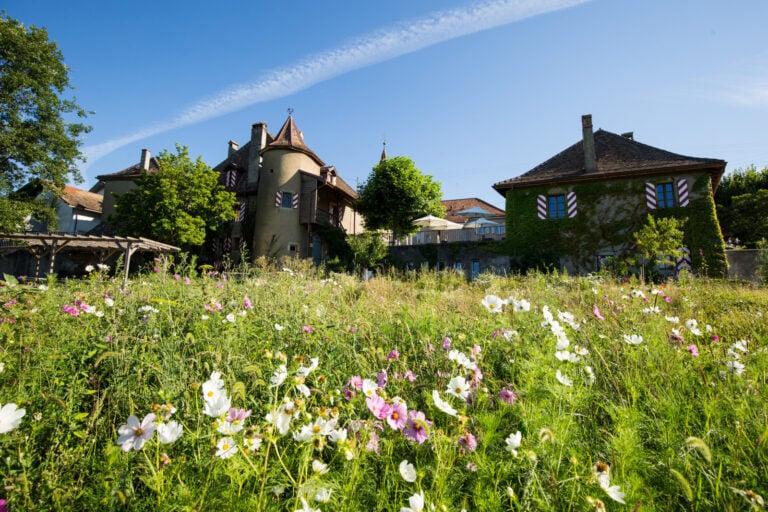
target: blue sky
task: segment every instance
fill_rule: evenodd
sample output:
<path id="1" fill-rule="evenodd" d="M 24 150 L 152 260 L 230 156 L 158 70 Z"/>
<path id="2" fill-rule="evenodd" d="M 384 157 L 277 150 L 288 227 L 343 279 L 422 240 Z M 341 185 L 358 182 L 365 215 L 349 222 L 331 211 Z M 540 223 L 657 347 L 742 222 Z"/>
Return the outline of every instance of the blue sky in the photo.
<path id="1" fill-rule="evenodd" d="M 138 162 L 142 147 L 157 153 L 180 142 L 213 166 L 226 157 L 228 141 L 247 142 L 252 122 L 265 121 L 273 134 L 283 125 L 289 106 L 308 146 L 352 184 L 364 181 L 379 158 L 384 136 L 389 155 L 409 155 L 420 169 L 442 183 L 444 198 L 478 197 L 503 207 L 504 199 L 491 188 L 493 183 L 519 175 L 581 139 L 581 114 L 592 113 L 595 127 L 618 133 L 634 130 L 635 140 L 685 155 L 725 159 L 729 170 L 751 164 L 768 166 L 768 47 L 764 35 L 768 1 L 746 0 L 735 3 L 718 0 L 509 0 L 438 0 L 243 2 L 163 1 L 99 2 L 22 0 L 4 6 L 8 14 L 28 25 L 45 26 L 64 54 L 79 105 L 95 112 L 87 121 L 94 127 L 83 144 L 90 158 L 82 168 L 85 189 L 93 185 L 97 175 L 116 171 Z"/>

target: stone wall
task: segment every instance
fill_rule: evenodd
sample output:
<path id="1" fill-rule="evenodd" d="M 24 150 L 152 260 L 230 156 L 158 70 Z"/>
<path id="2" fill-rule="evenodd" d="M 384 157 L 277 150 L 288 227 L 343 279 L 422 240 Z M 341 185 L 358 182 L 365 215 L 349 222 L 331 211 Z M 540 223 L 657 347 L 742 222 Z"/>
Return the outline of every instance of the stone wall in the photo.
<path id="1" fill-rule="evenodd" d="M 443 270 L 452 269 L 463 272 L 467 278 L 471 279 L 482 273 L 489 272 L 504 275 L 510 272 L 510 256 L 503 253 L 502 246 L 496 242 L 481 242 L 429 244 L 390 247 L 390 256 L 396 264 L 407 269 L 414 269 L 425 268 Z"/>
<path id="2" fill-rule="evenodd" d="M 759 250 L 755 249 L 744 249 L 740 250 L 727 250 L 726 254 L 729 266 L 728 273 L 728 277 L 732 279 L 751 280 L 749 281 L 759 282 Z"/>

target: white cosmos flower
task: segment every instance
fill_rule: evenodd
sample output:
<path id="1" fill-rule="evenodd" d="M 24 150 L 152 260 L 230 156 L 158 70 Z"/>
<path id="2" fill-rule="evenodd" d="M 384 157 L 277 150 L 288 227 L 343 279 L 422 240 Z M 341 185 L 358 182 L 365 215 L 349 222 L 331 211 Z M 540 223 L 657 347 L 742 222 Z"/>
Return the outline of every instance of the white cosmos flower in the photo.
<path id="1" fill-rule="evenodd" d="M 603 490 L 607 493 L 609 497 L 618 502 L 622 504 L 625 504 L 624 498 L 627 494 L 620 490 L 620 486 L 616 485 L 608 487 L 603 487 Z"/>
<path id="2" fill-rule="evenodd" d="M 315 493 L 313 499 L 318 502 L 325 503 L 329 501 L 332 493 L 332 488 L 319 488 Z"/>
<path id="3" fill-rule="evenodd" d="M 450 404 L 442 399 L 439 395 L 438 390 L 432 390 L 432 396 L 435 406 L 441 411 L 451 416 L 456 416 L 457 412 Z"/>
<path id="4" fill-rule="evenodd" d="M 744 364 L 743 364 L 737 360 L 727 361 L 727 367 L 730 372 L 738 376 L 742 374 L 745 368 Z"/>
<path id="5" fill-rule="evenodd" d="M 277 323 L 276 324 L 275 322 L 274 327 L 277 331 L 282 331 L 284 328 L 285 327 Z"/>
<path id="6" fill-rule="evenodd" d="M 568 376 L 564 374 L 558 369 L 556 372 L 556 379 L 563 385 L 568 387 L 572 386 L 572 381 Z"/>
<path id="7" fill-rule="evenodd" d="M 402 460 L 399 466 L 399 470 L 400 474 L 405 481 L 412 483 L 416 481 L 417 475 L 416 471 L 414 466 L 406 460 Z"/>
<path id="8" fill-rule="evenodd" d="M 202 391 L 204 400 L 206 401 L 215 399 L 219 395 L 223 393 L 225 394 L 224 383 L 219 372 L 213 371 L 210 376 L 209 380 L 205 381 L 202 385 Z"/>
<path id="9" fill-rule="evenodd" d="M 370 379 L 363 379 L 362 389 L 363 393 L 367 397 L 371 397 L 375 395 L 378 388 L 378 383 Z"/>
<path id="10" fill-rule="evenodd" d="M 567 350 L 557 351 L 555 354 L 556 358 L 561 361 L 576 362 L 580 360 L 580 356 Z"/>
<path id="11" fill-rule="evenodd" d="M 237 447 L 235 441 L 230 437 L 223 437 L 217 444 L 217 450 L 215 455 L 223 459 L 227 459 L 231 457 L 237 453 Z"/>
<path id="12" fill-rule="evenodd" d="M 329 441 L 335 443 L 339 443 L 344 442 L 347 438 L 347 431 L 344 427 L 340 429 L 334 429 L 329 432 L 328 437 Z"/>
<path id="13" fill-rule="evenodd" d="M 22 419 L 26 413 L 25 409 L 18 409 L 16 403 L 8 403 L 0 408 L 0 433 L 7 433 L 17 428 L 20 424 Z"/>
<path id="14" fill-rule="evenodd" d="M 131 450 L 139 450 L 144 446 L 145 442 L 149 440 L 153 437 L 156 428 L 154 421 L 156 418 L 155 414 L 151 413 L 145 416 L 143 420 L 139 422 L 138 418 L 134 415 L 129 416 L 125 425 L 118 428 L 118 435 L 117 443 L 122 449 L 125 453 Z M 8 404 L 5 406 L 12 405 L 15 409 L 15 404 Z M 0 412 L 0 417 L 2 416 L 2 412 Z M 2 421 L 0 418 L 0 427 Z"/>
<path id="15" fill-rule="evenodd" d="M 563 332 L 561 332 L 555 335 L 557 340 L 556 345 L 556 350 L 564 350 L 568 348 L 570 343 L 567 335 Z"/>
<path id="16" fill-rule="evenodd" d="M 177 421 L 171 421 L 167 423 L 161 423 L 157 428 L 159 442 L 163 444 L 170 444 L 178 440 L 182 436 L 183 430 L 182 426 Z"/>
<path id="17" fill-rule="evenodd" d="M 517 449 L 520 445 L 522 440 L 522 436 L 520 430 L 515 433 L 511 434 L 507 437 L 505 441 L 506 445 L 506 450 L 510 452 L 516 458 L 518 454 Z"/>
<path id="18" fill-rule="evenodd" d="M 273 375 L 270 379 L 270 387 L 279 387 L 284 381 L 287 377 L 288 373 L 287 372 L 286 366 L 287 365 L 283 364 L 278 367 Z"/>
<path id="19" fill-rule="evenodd" d="M 448 358 L 468 370 L 474 371 L 477 367 L 476 363 L 475 363 L 465 354 L 454 349 L 449 351 Z"/>
<path id="20" fill-rule="evenodd" d="M 300 509 L 296 509 L 296 511 L 294 512 L 321 512 L 320 509 L 315 509 L 309 506 L 307 502 L 304 497 L 301 497 L 300 500 L 302 504 L 302 508 Z"/>
<path id="21" fill-rule="evenodd" d="M 501 313 L 503 308 L 503 301 L 498 297 L 494 295 L 486 295 L 484 299 L 483 298 L 482 303 L 490 312 L 497 313 Z"/>
<path id="22" fill-rule="evenodd" d="M 462 400 L 466 401 L 469 394 L 469 385 L 464 377 L 460 376 L 456 376 L 451 379 L 448 384 L 446 392 Z"/>
<path id="23" fill-rule="evenodd" d="M 399 512 L 421 512 L 424 508 L 424 499 L 423 492 L 412 495 L 409 499 L 409 507 L 401 507 Z"/>
<path id="24" fill-rule="evenodd" d="M 236 319 L 234 313 L 230 313 L 226 315 L 225 320 L 227 322 L 231 323 L 235 323 Z"/>
<path id="25" fill-rule="evenodd" d="M 313 371 L 318 367 L 319 359 L 320 358 L 311 358 L 311 363 L 309 367 L 300 366 L 297 371 L 297 376 L 306 377 Z"/>
<path id="26" fill-rule="evenodd" d="M 587 375 L 587 381 L 589 385 L 594 384 L 595 380 L 595 376 L 593 370 L 590 366 L 585 366 L 584 368 L 585 372 Z"/>
<path id="27" fill-rule="evenodd" d="M 623 337 L 624 341 L 629 344 L 633 345 L 637 345 L 641 344 L 643 341 L 643 337 L 635 334 L 629 335 L 624 334 Z"/>
<path id="28" fill-rule="evenodd" d="M 278 409 L 277 414 L 268 414 L 266 418 L 268 422 L 272 423 L 281 435 L 285 435 L 290 429 L 290 423 L 293 417 L 294 411 L 294 403 L 286 398 L 283 403 Z"/>
<path id="29" fill-rule="evenodd" d="M 697 336 L 701 336 L 702 334 L 700 330 L 698 328 L 697 320 L 693 319 L 688 319 L 685 323 L 686 328 L 692 333 Z"/>
<path id="30" fill-rule="evenodd" d="M 105 303 L 108 307 L 113 307 L 114 305 L 114 300 L 108 297 L 104 299 Z"/>
<path id="31" fill-rule="evenodd" d="M 545 322 L 551 324 L 553 321 L 553 316 L 549 310 L 548 305 L 547 307 L 546 305 L 542 307 L 542 314 L 545 318 Z"/>
<path id="32" fill-rule="evenodd" d="M 329 470 L 328 465 L 324 463 L 317 459 L 312 460 L 312 468 L 314 472 L 319 474 L 320 475 L 326 474 Z"/>
<path id="33" fill-rule="evenodd" d="M 528 300 L 522 299 L 518 300 L 512 299 L 515 312 L 526 312 L 530 311 L 531 306 Z"/>
<path id="34" fill-rule="evenodd" d="M 263 442 L 262 438 L 255 437 L 250 438 L 244 438 L 243 446 L 244 446 L 246 450 L 257 451 L 261 446 Z"/>
<path id="35" fill-rule="evenodd" d="M 219 391 L 213 398 L 205 400 L 204 409 L 204 414 L 215 418 L 222 416 L 228 412 L 231 407 L 231 401 L 225 391 Z"/>
<path id="36" fill-rule="evenodd" d="M 573 351 L 577 354 L 581 356 L 585 356 L 589 354 L 589 351 L 585 348 L 580 346 L 580 345 L 576 345 L 573 347 Z"/>
<path id="37" fill-rule="evenodd" d="M 675 316 L 665 316 L 665 320 L 671 323 L 679 323 L 679 317 Z"/>

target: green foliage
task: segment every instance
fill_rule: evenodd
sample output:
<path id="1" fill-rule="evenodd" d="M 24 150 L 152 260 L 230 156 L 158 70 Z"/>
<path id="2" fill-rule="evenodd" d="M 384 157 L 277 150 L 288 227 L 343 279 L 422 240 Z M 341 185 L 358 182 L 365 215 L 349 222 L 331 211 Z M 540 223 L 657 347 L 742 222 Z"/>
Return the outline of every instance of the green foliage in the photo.
<path id="1" fill-rule="evenodd" d="M 82 158 L 79 148 L 82 143 L 81 136 L 91 130 L 87 125 L 64 120 L 73 117 L 85 118 L 87 113 L 72 100 L 61 98 L 62 94 L 70 88 L 69 71 L 55 42 L 49 41 L 46 29 L 33 26 L 28 28 L 18 21 L 8 17 L 4 11 L 0 15 L 0 230 L 16 231 L 22 226 L 18 218 L 50 208 L 40 201 L 33 207 L 28 201 L 12 197 L 13 191 L 32 179 L 38 179 L 45 189 L 58 196 L 60 190 L 70 179 L 79 180 L 80 176 L 75 164 Z"/>
<path id="2" fill-rule="evenodd" d="M 601 250 L 610 254 L 614 268 L 629 268 L 635 248 L 633 234 L 644 221 L 648 213 L 645 207 L 645 179 L 616 180 L 600 183 L 578 183 L 571 186 L 578 199 L 578 214 L 573 218 L 540 220 L 537 216 L 537 194 L 564 193 L 565 187 L 534 187 L 508 191 L 506 212 L 507 222 L 507 237 L 508 251 L 521 270 L 559 268 L 563 261 L 569 261 L 581 271 L 597 270 L 596 251 Z M 684 243 L 691 251 L 692 263 L 695 270 L 704 271 L 707 275 L 723 277 L 728 273 L 724 244 L 715 212 L 714 202 L 709 192 L 710 180 L 708 175 L 700 175 L 691 186 L 691 199 L 688 207 L 657 209 L 649 212 L 655 219 L 673 217 L 679 220 L 685 234 Z M 612 202 L 607 205 L 608 197 Z"/>
<path id="3" fill-rule="evenodd" d="M 587 497 L 601 499 L 609 510 L 748 510 L 750 496 L 768 497 L 768 432 L 766 422 L 768 355 L 768 291 L 722 281 L 693 279 L 687 284 L 669 283 L 662 291 L 599 279 L 568 278 L 554 274 L 507 278 L 489 276 L 472 283 L 425 271 L 408 283 L 384 276 L 364 282 L 343 274 L 324 279 L 292 260 L 291 272 L 263 270 L 254 278 L 197 276 L 181 261 L 166 273 L 149 273 L 129 282 L 126 294 L 115 281 L 90 279 L 51 281 L 46 291 L 6 276 L 0 288 L 0 364 L 1 405 L 14 403 L 27 412 L 16 429 L 0 433 L 2 495 L 10 510 L 250 510 L 290 512 L 301 510 L 300 491 L 312 485 L 333 490 L 327 503 L 307 499 L 311 509 L 399 511 L 413 494 L 423 491 L 427 510 L 546 510 L 594 510 Z M 420 446 L 372 415 L 362 392 L 344 386 L 354 374 L 371 380 L 386 367 L 389 379 L 379 393 L 390 401 L 397 396 L 432 423 L 429 438 Z M 201 385 L 217 370 L 233 407 L 254 412 L 234 435 L 238 451 L 226 460 L 216 455 L 224 420 L 205 416 Z M 184 426 L 180 440 L 159 445 L 157 431 L 140 451 L 123 452 L 115 442 L 129 415 L 168 412 L 168 402 L 176 409 L 170 418 Z M 293 438 L 310 422 L 334 419 L 347 440 L 326 441 L 321 450 Z M 559 326 L 581 355 L 577 362 L 560 361 L 554 350 L 559 338 L 545 325 L 544 306 L 553 314 L 571 312 L 576 329 L 563 316 Z M 452 377 L 481 378 L 469 404 L 445 392 Z M 480 304 L 485 294 L 530 300 L 530 311 L 515 311 L 512 303 L 493 314 Z M 612 501 L 593 474 L 599 462 L 610 466 L 610 484 L 625 493 L 626 507 Z M 287 404 L 296 412 L 286 435 L 279 435 L 266 417 Z M 452 360 L 442 346 L 447 336 L 453 349 L 481 371 L 476 373 Z M 459 411 L 456 417 L 443 413 L 433 404 L 432 389 Z M 417 482 L 405 482 L 398 469 L 404 459 L 415 465 Z M 698 336 L 684 325 L 691 318 L 714 330 Z M 522 437 L 516 455 L 507 450 L 506 438 L 519 430 Z M 280 386 L 269 382 L 282 364 L 288 376 Z M 476 451 L 458 443 L 468 432 L 478 441 Z M 518 395 L 511 405 L 499 399 L 502 388 Z M 642 335 L 641 345 L 626 344 L 623 334 Z M 245 452 L 245 437 L 260 440 L 261 446 Z M 556 369 L 570 377 L 571 387 L 558 383 Z M 378 453 L 368 448 L 372 432 L 378 434 Z M 328 466 L 325 475 L 313 470 L 314 459 Z M 78 317 L 61 309 L 64 304 L 79 309 Z M 253 306 L 240 315 L 246 294 Z M 300 383 L 310 390 L 306 396 L 297 391 Z M 696 343 L 698 357 L 685 347 Z M 677 325 L 663 317 L 680 317 Z M 743 368 L 735 372 L 734 356 Z"/>
<path id="4" fill-rule="evenodd" d="M 370 269 L 375 267 L 385 260 L 388 254 L 388 250 L 386 246 L 383 242 L 380 234 L 376 232 L 366 232 L 347 239 L 353 255 L 352 261 L 356 269 Z"/>
<path id="5" fill-rule="evenodd" d="M 633 234 L 640 252 L 646 260 L 650 260 L 661 266 L 674 265 L 681 254 L 684 233 L 681 229 L 682 223 L 673 217 L 661 217 L 657 220 L 649 214 L 645 224 Z"/>
<path id="6" fill-rule="evenodd" d="M 163 150 L 158 156 L 159 172 L 151 174 L 146 174 L 136 181 L 136 187 L 127 193 L 116 196 L 115 214 L 110 217 L 109 221 L 121 235 L 145 237 L 186 248 L 203 245 L 208 234 L 221 233 L 227 222 L 236 219 L 237 200 L 234 194 L 225 190 L 224 186 L 219 183 L 219 176 L 199 157 L 194 162 L 190 159 L 187 147 L 176 144 L 176 155 Z"/>
<path id="7" fill-rule="evenodd" d="M 339 227 L 334 226 L 329 223 L 324 223 L 315 228 L 314 232 L 322 241 L 326 249 L 329 261 L 334 262 L 333 267 L 329 270 L 338 271 L 344 271 L 352 261 L 353 254 L 347 239 L 347 235 L 344 229 Z"/>
<path id="8" fill-rule="evenodd" d="M 752 165 L 744 169 L 737 169 L 730 174 L 723 177 L 715 194 L 715 202 L 717 206 L 717 213 L 723 233 L 726 237 L 733 239 L 738 238 L 741 243 L 753 247 L 757 241 L 764 237 L 768 236 L 768 190 L 768 166 L 759 171 Z"/>
<path id="9" fill-rule="evenodd" d="M 409 157 L 399 156 L 382 161 L 374 167 L 366 182 L 361 186 L 355 208 L 365 219 L 366 230 L 391 229 L 394 238 L 407 235 L 419 229 L 411 223 L 414 219 L 427 215 L 443 216 L 444 208 L 439 204 L 442 197 L 441 185 L 430 176 L 422 174 Z"/>

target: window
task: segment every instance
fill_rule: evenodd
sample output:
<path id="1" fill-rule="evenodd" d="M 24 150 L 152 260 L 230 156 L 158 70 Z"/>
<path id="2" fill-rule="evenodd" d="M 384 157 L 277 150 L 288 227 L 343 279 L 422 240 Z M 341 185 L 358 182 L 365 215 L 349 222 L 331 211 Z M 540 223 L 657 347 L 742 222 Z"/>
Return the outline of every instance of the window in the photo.
<path id="1" fill-rule="evenodd" d="M 494 227 L 494 233 L 498 235 L 504 234 L 504 226 L 498 226 Z"/>
<path id="2" fill-rule="evenodd" d="M 675 206 L 674 200 L 673 183 L 661 183 L 656 185 L 656 190 L 657 208 L 670 208 Z"/>
<path id="3" fill-rule="evenodd" d="M 281 207 L 289 209 L 292 208 L 292 204 L 293 194 L 290 192 L 283 191 L 281 195 L 282 195 L 281 203 Z"/>
<path id="4" fill-rule="evenodd" d="M 457 261 L 454 265 L 454 269 L 457 271 L 462 271 L 463 269 L 463 265 L 461 261 Z"/>
<path id="5" fill-rule="evenodd" d="M 298 244 L 294 243 L 292 243 L 288 245 L 288 250 L 289 254 L 294 255 L 296 255 L 298 252 Z"/>
<path id="6" fill-rule="evenodd" d="M 554 219 L 561 218 L 565 218 L 566 214 L 565 199 L 564 193 L 559 195 L 552 195 L 548 197 L 548 217 Z"/>
<path id="7" fill-rule="evenodd" d="M 480 264 L 479 260 L 473 260 L 471 264 L 471 276 L 473 279 L 479 277 L 480 271 Z"/>

